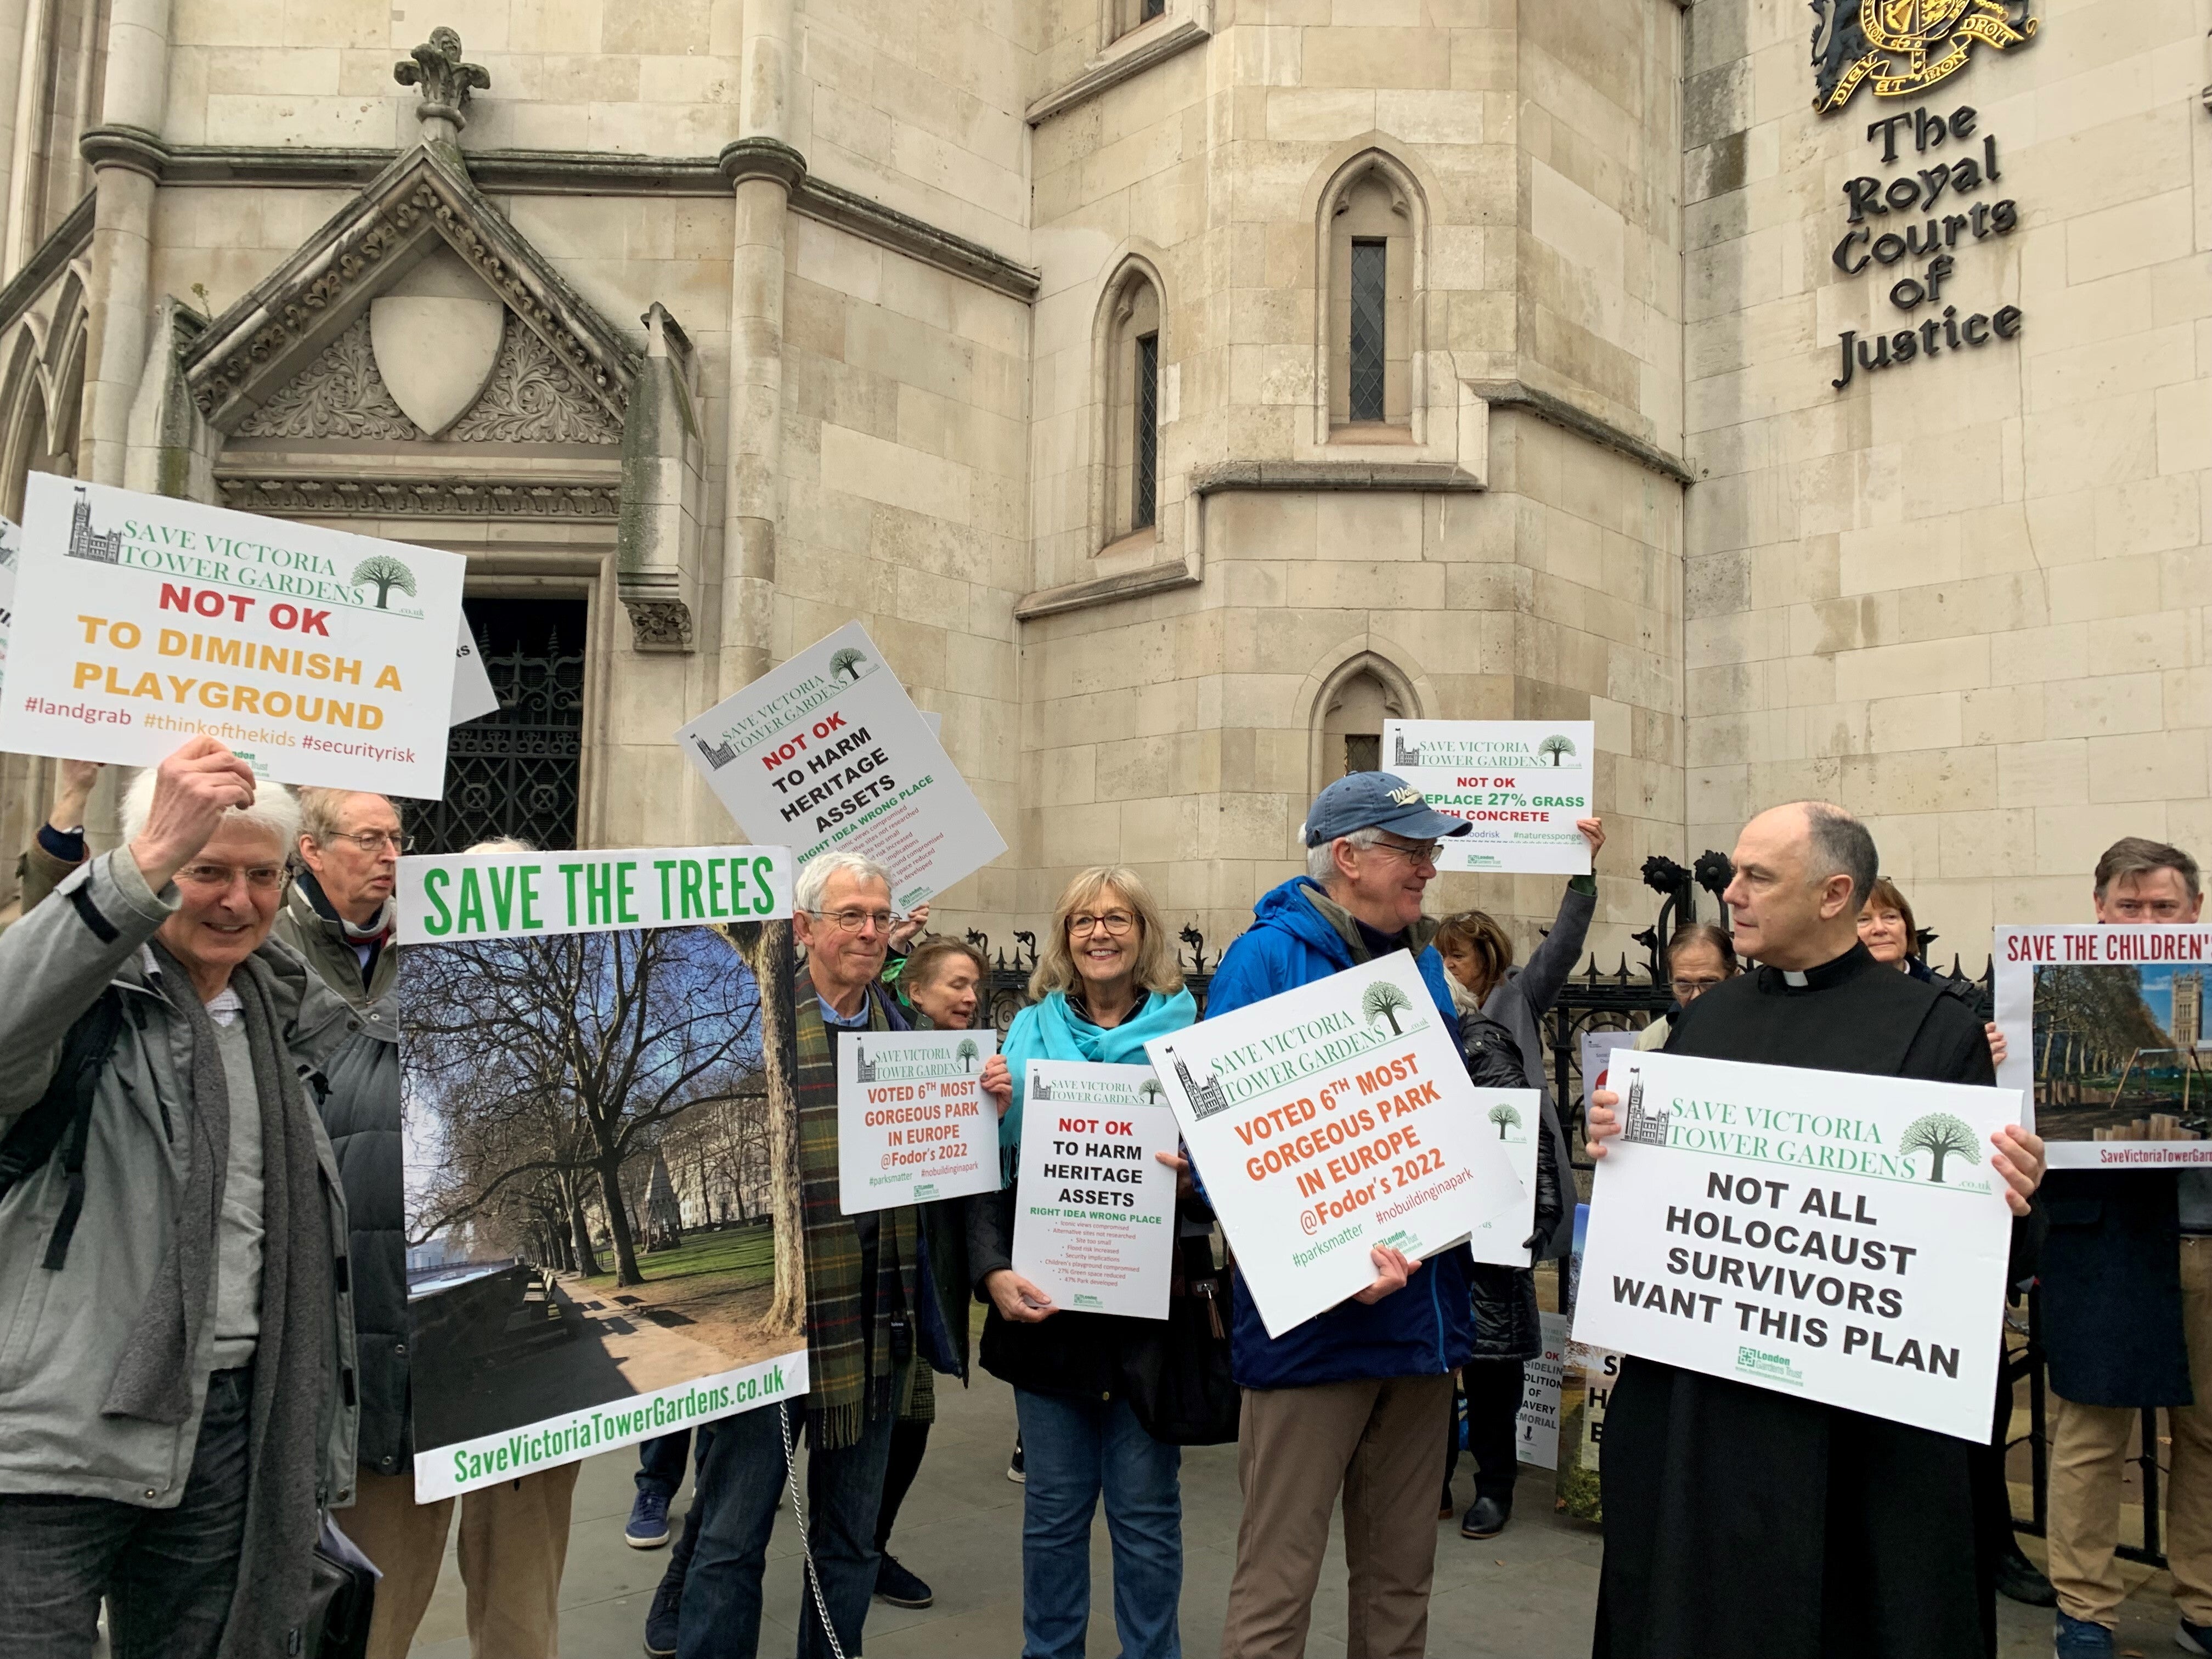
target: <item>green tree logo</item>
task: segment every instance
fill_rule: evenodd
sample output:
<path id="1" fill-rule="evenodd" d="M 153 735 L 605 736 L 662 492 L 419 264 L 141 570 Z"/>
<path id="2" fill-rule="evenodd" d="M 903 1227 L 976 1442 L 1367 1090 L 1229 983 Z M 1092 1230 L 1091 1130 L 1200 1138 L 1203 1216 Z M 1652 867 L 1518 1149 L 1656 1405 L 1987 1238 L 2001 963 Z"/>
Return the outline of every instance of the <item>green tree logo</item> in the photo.
<path id="1" fill-rule="evenodd" d="M 1929 1181 L 1941 1184 L 1945 1158 L 1956 1157 L 1969 1164 L 1979 1163 L 1974 1133 L 1968 1125 L 1954 1115 L 1941 1112 L 1924 1115 L 1909 1126 L 1899 1143 L 1901 1153 L 1925 1151 L 1930 1154 L 1933 1161 Z"/>
<path id="2" fill-rule="evenodd" d="M 829 663 L 830 678 L 835 682 L 842 674 L 849 683 L 857 683 L 861 665 L 866 662 L 864 653 L 855 648 L 844 647 L 833 653 Z"/>
<path id="3" fill-rule="evenodd" d="M 1510 1103 L 1502 1103 L 1492 1107 L 1488 1114 L 1488 1121 L 1498 1127 L 1498 1139 L 1504 1139 L 1509 1127 L 1518 1127 L 1522 1121 L 1516 1109 Z"/>
<path id="4" fill-rule="evenodd" d="M 1379 1020 L 1387 1020 L 1394 1036 L 1402 1034 L 1397 1016 L 1400 1012 L 1410 1010 L 1412 1004 L 1402 990 L 1391 981 L 1384 981 L 1375 984 L 1367 990 L 1363 1000 L 1362 1009 L 1367 1023 L 1371 1024 Z"/>
<path id="5" fill-rule="evenodd" d="M 1547 757 L 1555 768 L 1561 764 L 1563 757 L 1571 756 L 1576 752 L 1575 745 L 1570 738 L 1562 734 L 1554 734 L 1545 738 L 1539 746 L 1538 753 Z"/>
<path id="6" fill-rule="evenodd" d="M 961 1061 L 963 1073 L 972 1070 L 972 1062 L 977 1058 L 980 1052 L 978 1046 L 972 1039 L 963 1039 L 956 1048 L 954 1056 Z"/>
<path id="7" fill-rule="evenodd" d="M 1140 1086 L 1139 1094 L 1144 1102 L 1148 1104 L 1156 1104 L 1163 1097 L 1164 1089 L 1156 1078 L 1147 1078 Z"/>
<path id="8" fill-rule="evenodd" d="M 417 593 L 416 580 L 410 568 L 399 560 L 388 555 L 378 554 L 363 560 L 353 572 L 351 580 L 354 585 L 374 585 L 377 589 L 376 609 L 387 609 L 390 591 L 396 586 L 411 597 Z"/>

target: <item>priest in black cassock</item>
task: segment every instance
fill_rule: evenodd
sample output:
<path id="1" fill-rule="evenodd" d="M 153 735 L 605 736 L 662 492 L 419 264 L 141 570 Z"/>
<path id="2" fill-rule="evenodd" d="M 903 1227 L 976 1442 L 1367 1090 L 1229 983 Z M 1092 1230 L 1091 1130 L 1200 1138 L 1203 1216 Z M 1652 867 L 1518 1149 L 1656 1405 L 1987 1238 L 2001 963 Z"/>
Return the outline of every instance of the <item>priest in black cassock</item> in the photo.
<path id="1" fill-rule="evenodd" d="M 1967 1440 L 1636 1358 L 1625 1360 L 1607 1407 L 1601 1474 L 1606 1540 L 1594 1650 L 1595 1659 L 1969 1659 L 1995 1653 L 1994 1561 L 1978 1559 Z M 1838 806 L 1798 802 L 1759 814 L 1741 831 L 1727 892 L 1738 948 L 1761 965 L 1707 992 L 1677 1017 L 1665 1050 L 1699 1057 L 1984 1085 L 1996 1081 L 1985 1031 L 1972 1006 L 1923 981 L 1877 965 L 1856 938 L 1856 918 L 1877 873 L 1877 850 L 1865 826 Z M 1994 1135 L 1990 1166 L 2005 1179 L 2014 1214 L 2025 1217 L 2043 1171 L 2041 1140 L 2015 1127 Z M 1620 1127 L 1610 1092 L 1599 1092 L 1589 1121 L 1593 1156 Z"/>

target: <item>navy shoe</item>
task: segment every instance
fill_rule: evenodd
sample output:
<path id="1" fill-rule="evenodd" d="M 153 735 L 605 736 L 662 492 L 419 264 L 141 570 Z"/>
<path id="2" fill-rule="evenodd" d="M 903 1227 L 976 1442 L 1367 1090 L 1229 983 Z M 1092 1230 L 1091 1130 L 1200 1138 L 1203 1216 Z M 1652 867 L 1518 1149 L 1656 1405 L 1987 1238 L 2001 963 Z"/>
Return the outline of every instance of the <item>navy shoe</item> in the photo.
<path id="1" fill-rule="evenodd" d="M 670 1498 L 661 1493 L 641 1491 L 635 1500 L 623 1534 L 626 1544 L 635 1549 L 654 1549 L 666 1546 L 672 1534 L 668 1517 Z"/>
<path id="2" fill-rule="evenodd" d="M 2096 1622 L 2076 1620 L 2061 1612 L 2055 1615 L 2054 1659 L 2116 1659 L 2112 1630 Z"/>
<path id="3" fill-rule="evenodd" d="M 678 1613 L 684 1589 L 684 1578 L 665 1573 L 650 1604 L 645 1624 L 644 1650 L 650 1659 L 672 1659 L 678 1650 Z"/>
<path id="4" fill-rule="evenodd" d="M 896 1607 L 916 1609 L 927 1608 L 933 1604 L 933 1595 L 929 1586 L 886 1553 L 880 1557 L 874 1593 L 876 1597 Z"/>
<path id="5" fill-rule="evenodd" d="M 2179 1621 L 2175 1637 L 2176 1644 L 2187 1653 L 2201 1656 L 2212 1656 L 2212 1626 L 2194 1625 L 2185 1618 Z"/>

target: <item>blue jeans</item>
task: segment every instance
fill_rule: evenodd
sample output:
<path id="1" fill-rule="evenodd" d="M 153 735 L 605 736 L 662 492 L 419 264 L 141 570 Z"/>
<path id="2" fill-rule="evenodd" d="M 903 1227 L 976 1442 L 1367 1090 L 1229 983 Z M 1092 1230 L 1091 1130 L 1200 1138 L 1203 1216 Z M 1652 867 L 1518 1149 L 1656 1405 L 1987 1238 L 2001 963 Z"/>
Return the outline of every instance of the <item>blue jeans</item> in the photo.
<path id="1" fill-rule="evenodd" d="M 656 1493 L 665 1500 L 672 1500 L 682 1483 L 690 1446 L 691 1431 L 681 1430 L 639 1443 L 640 1467 L 633 1480 L 640 1494 Z"/>
<path id="2" fill-rule="evenodd" d="M 102 1595 L 111 1606 L 111 1652 L 118 1659 L 212 1659 L 229 1619 L 246 1509 L 252 1368 L 212 1372 L 190 1474 L 178 1504 L 156 1510 L 94 1497 L 25 1495 L 0 1496 L 0 1586 L 4 1586 L 5 1618 L 0 1620 L 0 1655 L 9 1659 L 58 1659 L 92 1654 Z"/>
<path id="3" fill-rule="evenodd" d="M 763 1605 L 762 1578 L 778 1496 L 787 1480 L 782 1411 L 769 1406 L 715 1421 L 696 1468 L 693 1513 L 699 1517 L 690 1558 L 684 1581 L 678 1632 L 678 1659 L 751 1659 L 757 1649 Z M 874 1534 L 894 1421 L 886 1416 L 869 1420 L 857 1445 L 830 1451 L 814 1450 L 809 1460 L 806 1498 L 808 1540 L 831 1624 L 848 1659 L 860 1654 L 862 1629 L 875 1584 L 878 1559 Z M 799 1659 L 830 1659 L 830 1646 L 802 1575 Z M 799 1430 L 803 1407 L 795 1401 L 790 1411 L 793 1433 Z"/>
<path id="4" fill-rule="evenodd" d="M 1180 1449 L 1152 1440 L 1124 1401 L 1097 1402 L 1015 1389 L 1025 1464 L 1023 1575 L 1024 1659 L 1083 1659 L 1090 1610 L 1090 1538 L 1102 1488 L 1113 1553 L 1115 1619 L 1124 1659 L 1180 1659 L 1178 1613 L 1182 1568 L 1179 1481 Z"/>

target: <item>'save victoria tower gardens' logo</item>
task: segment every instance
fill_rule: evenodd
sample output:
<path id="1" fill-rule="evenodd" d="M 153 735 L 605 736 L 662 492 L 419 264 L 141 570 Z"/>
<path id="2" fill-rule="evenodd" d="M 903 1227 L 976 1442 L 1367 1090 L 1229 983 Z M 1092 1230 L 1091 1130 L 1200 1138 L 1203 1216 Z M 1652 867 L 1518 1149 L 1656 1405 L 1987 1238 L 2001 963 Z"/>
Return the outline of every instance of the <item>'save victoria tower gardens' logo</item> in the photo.
<path id="1" fill-rule="evenodd" d="M 1954 249 L 2013 233 L 2019 224 L 2018 204 L 1996 193 L 2003 177 L 1997 137 L 1978 131 L 1978 111 L 1964 104 L 1948 113 L 1931 113 L 1925 106 L 1875 119 L 1866 129 L 1885 169 L 1904 167 L 1887 178 L 1869 174 L 1845 180 L 1846 230 L 1832 252 L 1832 262 L 1847 276 L 1902 265 L 1886 295 L 1906 325 L 1893 331 L 1842 331 L 1837 390 L 1846 388 L 1862 368 L 1869 373 L 2017 336 L 2024 314 L 2016 304 L 1961 313 L 1943 291 L 1957 270 Z M 1863 86 L 1880 97 L 1917 96 L 1965 68 L 1978 45 L 2001 52 L 2028 43 L 2039 33 L 2030 0 L 1814 0 L 1814 108 L 1825 114 L 1842 110 Z"/>

